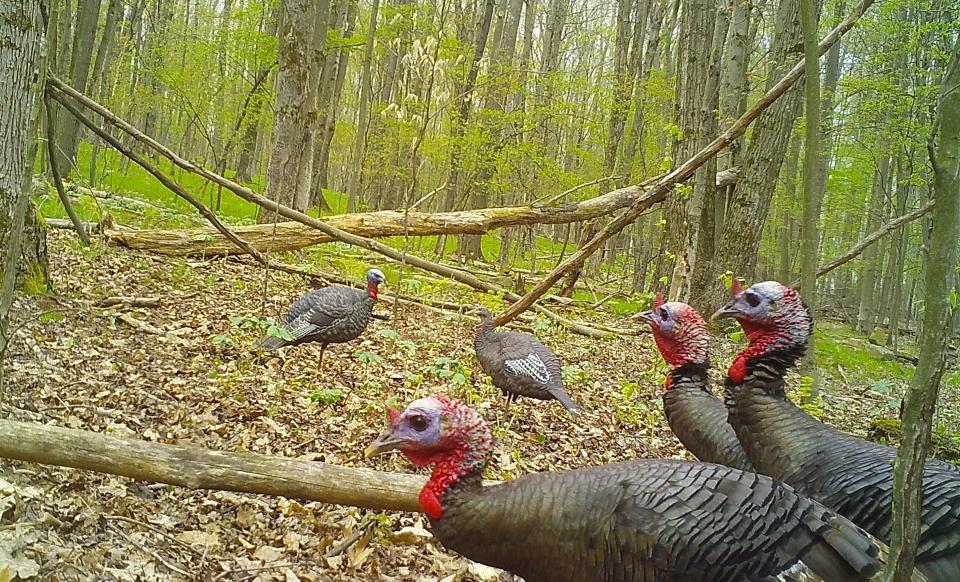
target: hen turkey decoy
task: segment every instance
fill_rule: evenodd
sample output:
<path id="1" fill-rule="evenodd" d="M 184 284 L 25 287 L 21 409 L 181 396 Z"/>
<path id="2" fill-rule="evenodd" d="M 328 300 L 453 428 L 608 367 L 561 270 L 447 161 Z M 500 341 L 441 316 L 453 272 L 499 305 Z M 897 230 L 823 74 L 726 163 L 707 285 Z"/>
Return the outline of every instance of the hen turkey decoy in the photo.
<path id="1" fill-rule="evenodd" d="M 515 573 L 529 582 L 769 581 L 802 558 L 827 581 L 866 580 L 879 569 L 875 546 L 850 522 L 771 478 L 719 465 L 663 459 L 629 461 L 564 472 L 533 474 L 494 486 L 482 487 L 481 478 L 492 451 L 491 433 L 481 415 L 461 402 L 441 395 L 413 401 L 404 412 L 389 408 L 389 425 L 365 451 L 367 457 L 397 449 L 416 466 L 434 467 L 418 501 L 443 545 L 471 559 Z"/>
<path id="2" fill-rule="evenodd" d="M 557 399 L 570 413 L 577 413 L 578 409 L 565 389 L 562 378 L 561 365 L 557 356 L 531 335 L 518 332 L 497 332 L 494 327 L 493 316 L 487 308 L 479 307 L 475 311 L 480 317 L 480 323 L 477 327 L 474 343 L 477 356 L 482 370 L 491 377 L 494 385 L 502 391 L 506 398 L 505 411 L 509 409 L 510 402 L 522 396 L 543 400 Z"/>
<path id="3" fill-rule="evenodd" d="M 735 281 L 733 300 L 713 316 L 737 318 L 749 340 L 749 346 L 738 355 L 728 371 L 725 398 L 730 408 L 730 420 L 748 456 L 757 470 L 791 485 L 800 492 L 835 510 L 877 537 L 890 543 L 894 448 L 865 441 L 825 425 L 796 406 L 786 397 L 784 375 L 805 352 L 812 329 L 812 316 L 797 292 L 773 280 L 756 284 L 745 290 Z M 924 469 L 920 540 L 915 567 L 931 581 L 960 581 L 960 467 L 929 458 Z"/>
<path id="4" fill-rule="evenodd" d="M 684 446 L 702 461 L 721 464 L 747 471 L 755 471 L 727 419 L 727 407 L 710 391 L 708 374 L 710 366 L 710 334 L 701 315 L 688 304 L 680 302 L 664 302 L 662 294 L 657 293 L 651 310 L 637 314 L 636 318 L 650 325 L 655 341 L 664 360 L 673 367 L 666 377 L 663 404 L 669 426 Z"/>
<path id="5" fill-rule="evenodd" d="M 282 347 L 314 342 L 321 344 L 318 366 L 322 364 L 323 354 L 328 344 L 349 342 L 357 338 L 368 326 L 378 294 L 379 285 L 385 282 L 385 275 L 379 269 L 370 269 L 366 274 L 367 286 L 365 290 L 341 286 L 330 286 L 315 290 L 301 297 L 291 305 L 282 319 L 280 324 L 293 338 L 287 339 L 271 335 L 266 336 L 260 339 L 257 346 L 267 350 L 274 350 Z"/>

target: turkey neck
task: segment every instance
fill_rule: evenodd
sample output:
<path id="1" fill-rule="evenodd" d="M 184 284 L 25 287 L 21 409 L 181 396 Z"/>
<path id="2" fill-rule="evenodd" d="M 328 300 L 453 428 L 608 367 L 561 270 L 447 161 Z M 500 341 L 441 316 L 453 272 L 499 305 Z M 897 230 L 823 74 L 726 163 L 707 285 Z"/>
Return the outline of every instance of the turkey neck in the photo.
<path id="1" fill-rule="evenodd" d="M 444 514 L 444 507 L 452 498 L 474 494 L 480 490 L 482 473 L 490 457 L 492 439 L 488 428 L 481 418 L 477 417 L 462 428 L 454 448 L 436 453 L 421 462 L 412 458 L 416 464 L 433 464 L 434 468 L 429 479 L 420 494 L 419 501 L 422 509 L 434 522 L 440 520 Z"/>
<path id="2" fill-rule="evenodd" d="M 475 329 L 475 348 L 479 354 L 484 345 L 495 340 L 497 335 L 492 318 L 488 316 L 481 316 L 480 322 Z"/>
<path id="3" fill-rule="evenodd" d="M 708 376 L 709 362 L 703 362 L 701 363 L 689 363 L 673 368 L 668 374 L 665 381 L 665 388 L 668 392 L 674 390 L 701 391 L 710 392 L 708 385 Z"/>

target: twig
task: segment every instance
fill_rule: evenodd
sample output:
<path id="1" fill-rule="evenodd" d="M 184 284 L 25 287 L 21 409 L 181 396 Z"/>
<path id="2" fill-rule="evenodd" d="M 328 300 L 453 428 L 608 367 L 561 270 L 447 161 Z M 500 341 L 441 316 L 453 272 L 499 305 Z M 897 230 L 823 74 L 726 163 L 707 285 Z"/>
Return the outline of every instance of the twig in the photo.
<path id="1" fill-rule="evenodd" d="M 165 560 L 162 556 L 146 547 L 141 543 L 136 542 L 120 528 L 108 523 L 108 527 L 118 533 L 126 539 L 129 543 L 155 558 L 162 564 L 169 569 L 189 578 L 191 578 L 191 574 Z"/>
<path id="2" fill-rule="evenodd" d="M 608 181 L 625 178 L 622 176 L 607 176 L 580 184 L 540 202 L 543 199 L 534 201 L 531 205 L 535 207 L 541 206 L 545 207 L 550 206 L 555 202 L 562 199 L 571 194 L 584 188 Z"/>
<path id="3" fill-rule="evenodd" d="M 355 543 L 366 533 L 368 526 L 364 525 L 365 526 L 358 527 L 356 531 L 346 538 L 339 544 L 327 551 L 323 556 L 325 558 L 329 558 L 337 556 L 344 552 Z"/>
<path id="4" fill-rule="evenodd" d="M 189 550 L 197 555 L 202 554 L 190 545 L 149 524 L 118 515 L 103 515 L 104 519 L 127 522 L 144 528 L 150 530 L 159 535 L 180 546 Z"/>
<path id="5" fill-rule="evenodd" d="M 247 572 L 252 572 L 289 567 L 297 565 L 293 563 L 280 563 L 278 564 L 272 564 L 245 568 L 233 570 L 227 570 L 219 574 L 213 578 L 213 582 L 216 582 L 224 578 L 228 575 Z"/>

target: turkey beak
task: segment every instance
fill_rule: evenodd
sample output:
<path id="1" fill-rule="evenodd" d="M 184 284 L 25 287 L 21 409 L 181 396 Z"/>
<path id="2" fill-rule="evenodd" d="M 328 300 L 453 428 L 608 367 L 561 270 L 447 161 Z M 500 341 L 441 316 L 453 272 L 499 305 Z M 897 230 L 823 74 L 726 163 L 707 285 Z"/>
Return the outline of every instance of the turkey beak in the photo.
<path id="1" fill-rule="evenodd" d="M 715 320 L 725 318 L 732 318 L 736 317 L 740 315 L 740 311 L 735 306 L 735 301 L 731 301 L 726 305 L 717 310 L 711 317 L 711 320 Z"/>
<path id="2" fill-rule="evenodd" d="M 369 459 L 373 457 L 387 452 L 399 448 L 403 441 L 394 436 L 391 428 L 386 428 L 377 438 L 377 439 L 366 448 L 364 454 L 365 459 Z"/>
<path id="3" fill-rule="evenodd" d="M 636 314 L 631 318 L 648 324 L 653 324 L 653 310 L 648 310 Z"/>

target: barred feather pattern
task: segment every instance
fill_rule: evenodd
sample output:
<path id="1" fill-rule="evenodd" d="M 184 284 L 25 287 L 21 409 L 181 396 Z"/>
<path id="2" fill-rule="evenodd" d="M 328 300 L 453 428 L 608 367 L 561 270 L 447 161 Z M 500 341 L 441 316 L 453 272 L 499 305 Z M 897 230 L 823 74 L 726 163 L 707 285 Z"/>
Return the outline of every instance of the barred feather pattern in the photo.
<path id="1" fill-rule="evenodd" d="M 445 546 L 473 560 L 505 569 L 521 576 L 528 582 L 665 582 L 679 581 L 735 582 L 809 579 L 795 574 L 777 577 L 805 557 L 812 561 L 823 580 L 840 581 L 866 580 L 879 569 L 875 549 L 860 530 L 839 516 L 768 477 L 717 465 L 662 459 L 623 462 L 561 473 L 532 474 L 495 487 L 480 487 L 479 475 L 453 486 L 443 498 L 444 515 L 431 521 L 435 535 Z"/>
<path id="2" fill-rule="evenodd" d="M 359 337 L 369 324 L 375 301 L 370 295 L 368 291 L 340 286 L 330 286 L 313 291 L 301 297 L 291 305 L 280 323 L 294 338 L 289 340 L 272 336 L 264 336 L 257 345 L 266 349 L 273 349 L 310 342 L 315 342 L 324 344 L 349 342 Z"/>
<path id="3" fill-rule="evenodd" d="M 474 343 L 478 360 L 483 371 L 491 377 L 493 384 L 509 397 L 523 396 L 541 400 L 557 400 L 571 412 L 577 412 L 577 407 L 567 392 L 562 379 L 561 364 L 557 356 L 531 335 L 517 332 L 495 332 L 491 314 L 487 311 L 476 331 Z"/>
<path id="4" fill-rule="evenodd" d="M 893 462 L 897 452 L 893 448 L 865 441 L 827 426 L 797 407 L 786 397 L 783 376 L 796 359 L 798 350 L 771 353 L 749 363 L 744 384 L 727 389 L 734 408 L 730 418 L 748 456 L 759 471 L 793 486 L 800 492 L 832 508 L 883 541 L 889 542 L 891 533 L 891 504 L 893 488 Z M 960 467 L 930 458 L 925 464 L 921 534 L 915 567 L 933 582 L 950 582 L 960 580 Z"/>

